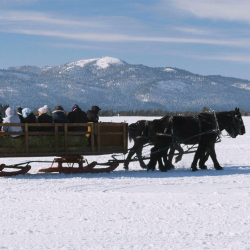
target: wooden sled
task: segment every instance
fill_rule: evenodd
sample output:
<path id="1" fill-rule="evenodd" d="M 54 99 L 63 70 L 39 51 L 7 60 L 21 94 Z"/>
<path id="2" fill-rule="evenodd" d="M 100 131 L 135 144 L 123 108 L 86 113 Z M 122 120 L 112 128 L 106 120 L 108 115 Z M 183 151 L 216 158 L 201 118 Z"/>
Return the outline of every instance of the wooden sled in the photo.
<path id="1" fill-rule="evenodd" d="M 0 167 L 0 177 L 9 176 L 15 176 L 21 174 L 26 174 L 31 168 L 31 166 L 30 165 L 26 165 L 25 167 L 6 166 L 5 164 L 1 164 Z M 4 168 L 9 168 L 7 169 L 12 168 L 19 168 L 20 170 L 8 172 L 7 171 L 3 171 Z"/>
<path id="2" fill-rule="evenodd" d="M 104 168 L 94 168 L 97 164 L 97 162 L 93 162 L 83 167 L 83 163 L 86 163 L 86 161 L 82 156 L 78 155 L 79 156 L 66 156 L 59 158 L 55 158 L 50 168 L 42 169 L 39 170 L 39 172 L 45 172 L 54 173 L 52 172 L 59 173 L 71 174 L 84 173 L 108 173 L 112 171 L 118 167 L 119 163 L 115 162 L 108 164 L 107 163 L 108 167 Z M 78 164 L 78 167 L 73 167 L 67 166 L 69 167 L 63 167 L 62 165 L 63 163 L 72 164 Z M 57 167 L 53 167 L 54 163 L 58 163 Z"/>

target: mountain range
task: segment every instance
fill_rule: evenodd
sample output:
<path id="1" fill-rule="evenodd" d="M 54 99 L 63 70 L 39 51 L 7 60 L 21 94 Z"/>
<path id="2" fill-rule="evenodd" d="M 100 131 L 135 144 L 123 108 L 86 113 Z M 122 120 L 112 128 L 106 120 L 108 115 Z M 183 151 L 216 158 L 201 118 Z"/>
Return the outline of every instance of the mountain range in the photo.
<path id="1" fill-rule="evenodd" d="M 242 79 L 217 75 L 212 75 L 204 76 L 192 73 L 181 69 L 170 67 L 150 67 L 143 65 L 132 65 L 120 59 L 109 57 L 94 59 L 82 60 L 57 66 L 47 67 L 26 66 L 16 67 L 12 67 L 0 70 L 0 104 L 8 104 L 14 108 L 18 106 L 34 108 L 38 108 L 46 104 L 52 109 L 57 105 L 63 105 L 64 109 L 69 109 L 73 104 L 77 104 L 85 111 L 89 109 L 94 105 L 98 106 L 103 110 L 107 109 L 116 111 L 127 110 L 136 110 L 161 109 L 171 111 L 201 111 L 205 106 L 213 109 L 217 111 L 234 109 L 236 106 L 246 111 L 250 111 L 250 81 Z"/>

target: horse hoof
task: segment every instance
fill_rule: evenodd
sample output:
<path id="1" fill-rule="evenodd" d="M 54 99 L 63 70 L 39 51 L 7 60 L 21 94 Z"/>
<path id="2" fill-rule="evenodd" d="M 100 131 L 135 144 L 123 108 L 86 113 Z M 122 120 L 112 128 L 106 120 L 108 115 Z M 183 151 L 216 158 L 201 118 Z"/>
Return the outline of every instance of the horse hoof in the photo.
<path id="1" fill-rule="evenodd" d="M 191 168 L 193 172 L 198 171 L 197 167 L 191 167 Z"/>
<path id="2" fill-rule="evenodd" d="M 207 169 L 207 166 L 206 165 L 202 165 L 198 167 L 201 169 Z"/>
<path id="3" fill-rule="evenodd" d="M 216 170 L 222 170 L 224 169 L 220 166 L 215 167 Z"/>
<path id="4" fill-rule="evenodd" d="M 122 167 L 126 170 L 128 170 L 130 169 L 126 166 Z"/>

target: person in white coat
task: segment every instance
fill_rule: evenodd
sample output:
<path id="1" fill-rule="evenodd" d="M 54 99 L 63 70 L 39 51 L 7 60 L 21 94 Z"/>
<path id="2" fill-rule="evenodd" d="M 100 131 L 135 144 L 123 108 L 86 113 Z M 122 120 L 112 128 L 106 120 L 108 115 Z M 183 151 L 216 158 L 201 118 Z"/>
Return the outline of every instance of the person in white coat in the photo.
<path id="1" fill-rule="evenodd" d="M 7 117 L 3 118 L 3 123 L 10 123 L 20 123 L 20 119 L 19 116 L 14 114 L 14 108 L 13 110 L 10 106 L 9 108 L 7 108 L 5 112 L 6 116 Z M 1 131 L 4 132 L 21 132 L 23 131 L 21 125 L 20 127 L 18 126 L 2 126 Z M 11 135 L 12 138 L 20 136 L 18 135 Z"/>

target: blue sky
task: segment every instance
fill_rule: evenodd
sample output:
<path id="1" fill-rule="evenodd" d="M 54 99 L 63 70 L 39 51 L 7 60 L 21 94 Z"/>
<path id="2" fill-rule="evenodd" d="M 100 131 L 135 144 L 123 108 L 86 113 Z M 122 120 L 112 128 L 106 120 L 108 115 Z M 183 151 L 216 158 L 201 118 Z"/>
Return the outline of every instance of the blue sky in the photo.
<path id="1" fill-rule="evenodd" d="M 109 56 L 119 58 L 131 64 L 142 64 L 154 67 L 175 67 L 187 70 L 202 75 L 219 75 L 237 77 L 250 80 L 250 17 L 249 13 L 250 7 L 250 0 L 132 0 L 123 1 L 119 0 L 0 0 L 0 68 L 5 69 L 12 66 L 32 65 L 39 66 L 47 66 L 58 65 L 79 60 Z"/>

